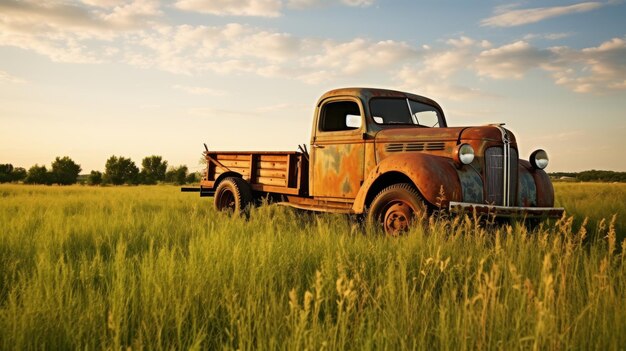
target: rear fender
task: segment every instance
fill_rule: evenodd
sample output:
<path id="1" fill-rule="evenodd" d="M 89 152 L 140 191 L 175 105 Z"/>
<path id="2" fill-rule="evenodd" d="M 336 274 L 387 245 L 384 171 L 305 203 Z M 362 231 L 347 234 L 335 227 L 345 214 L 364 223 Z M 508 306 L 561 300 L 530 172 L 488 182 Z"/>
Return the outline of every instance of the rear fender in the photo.
<path id="1" fill-rule="evenodd" d="M 388 186 L 397 183 L 409 181 L 416 187 L 427 203 L 431 206 L 439 205 L 446 206 L 449 201 L 460 201 L 462 197 L 462 190 L 458 175 L 452 160 L 443 157 L 420 153 L 407 153 L 390 156 L 381 161 L 367 176 L 356 197 L 353 206 L 354 213 L 362 213 L 379 191 Z M 444 199 L 440 198 L 440 190 L 443 189 Z"/>
<path id="2" fill-rule="evenodd" d="M 236 172 L 230 171 L 222 174 L 215 180 L 213 187 L 213 189 L 217 189 L 217 188 L 221 182 L 225 179 L 229 177 L 234 177 L 243 178 L 243 176 Z"/>

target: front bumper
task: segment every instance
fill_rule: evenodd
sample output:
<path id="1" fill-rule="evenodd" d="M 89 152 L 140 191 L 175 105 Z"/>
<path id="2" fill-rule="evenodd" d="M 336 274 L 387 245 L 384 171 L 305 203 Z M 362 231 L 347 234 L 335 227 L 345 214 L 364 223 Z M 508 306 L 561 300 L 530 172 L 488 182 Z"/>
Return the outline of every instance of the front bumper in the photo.
<path id="1" fill-rule="evenodd" d="M 471 214 L 475 212 L 480 215 L 493 215 L 497 217 L 516 218 L 560 218 L 564 212 L 564 208 L 542 207 L 527 207 L 501 206 L 482 204 L 459 202 L 453 202 L 451 201 L 449 205 L 449 213 Z"/>

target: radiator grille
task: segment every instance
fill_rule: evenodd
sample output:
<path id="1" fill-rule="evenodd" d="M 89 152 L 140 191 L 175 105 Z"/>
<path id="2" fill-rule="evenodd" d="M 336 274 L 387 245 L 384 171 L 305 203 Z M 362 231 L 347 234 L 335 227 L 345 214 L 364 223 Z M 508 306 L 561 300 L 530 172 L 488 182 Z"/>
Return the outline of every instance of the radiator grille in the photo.
<path id="1" fill-rule="evenodd" d="M 514 205 L 516 200 L 518 176 L 518 155 L 515 149 L 510 148 L 510 162 L 505 161 L 504 147 L 490 147 L 485 152 L 485 178 L 486 200 L 488 204 L 503 205 Z M 504 182 L 508 178 L 507 200 L 505 194 Z M 504 168 L 508 162 L 508 171 Z"/>

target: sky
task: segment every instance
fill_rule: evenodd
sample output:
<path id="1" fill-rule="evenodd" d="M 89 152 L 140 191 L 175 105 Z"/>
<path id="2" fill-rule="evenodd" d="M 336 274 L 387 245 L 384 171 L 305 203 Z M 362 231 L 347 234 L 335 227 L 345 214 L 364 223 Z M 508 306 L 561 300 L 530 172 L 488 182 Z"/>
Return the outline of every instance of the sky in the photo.
<path id="1" fill-rule="evenodd" d="M 114 155 L 132 158 L 139 166 L 144 156 L 161 155 L 172 166 L 186 164 L 192 172 L 202 169 L 199 163 L 205 142 L 211 150 L 297 150 L 297 144 L 309 143 L 315 102 L 325 91 L 339 87 L 360 86 L 403 90 L 432 98 L 442 105 L 450 127 L 504 123 L 516 135 L 521 157 L 526 158 L 536 148 L 544 148 L 550 156 L 549 172 L 600 169 L 626 171 L 626 48 L 626 4 L 622 1 L 578 1 L 347 0 L 174 0 L 163 2 L 148 0 L 0 0 L 0 162 L 27 168 L 38 163 L 48 165 L 58 156 L 68 156 L 81 165 L 84 173 L 103 169 L 107 158 Z"/>

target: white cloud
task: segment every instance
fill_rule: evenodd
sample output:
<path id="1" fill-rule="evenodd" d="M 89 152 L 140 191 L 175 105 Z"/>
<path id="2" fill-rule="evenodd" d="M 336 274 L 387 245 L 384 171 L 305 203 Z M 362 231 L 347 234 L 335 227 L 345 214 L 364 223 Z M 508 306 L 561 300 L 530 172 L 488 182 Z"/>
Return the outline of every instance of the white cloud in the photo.
<path id="1" fill-rule="evenodd" d="M 10 74 L 7 72 L 0 70 L 0 82 L 4 82 L 16 84 L 22 84 L 27 82 L 23 79 Z"/>
<path id="2" fill-rule="evenodd" d="M 114 6 L 111 13 L 101 15 L 102 19 L 108 24 L 119 28 L 134 28 L 141 27 L 144 23 L 148 23 L 153 19 L 163 14 L 160 10 L 158 1 L 152 0 L 133 0 L 135 1 Z"/>
<path id="3" fill-rule="evenodd" d="M 352 7 L 367 7 L 373 4 L 376 0 L 214 0 L 210 1 L 200 0 L 177 0 L 173 6 L 181 10 L 221 16 L 246 16 L 269 17 L 277 17 L 282 15 L 282 11 L 285 6 L 294 9 L 306 9 L 324 7 L 336 4 Z"/>
<path id="4" fill-rule="evenodd" d="M 83 4 L 91 6 L 105 8 L 109 8 L 123 5 L 126 1 L 124 0 L 80 0 Z"/>
<path id="5" fill-rule="evenodd" d="M 0 45 L 17 47 L 27 50 L 31 50 L 48 57 L 54 61 L 74 63 L 98 63 L 113 52 L 109 48 L 104 54 L 86 42 L 93 40 L 112 41 L 119 37 L 121 33 L 142 29 L 150 25 L 161 16 L 157 1 L 150 0 L 136 0 L 122 3 L 115 1 L 104 2 L 101 6 L 91 6 L 89 0 L 82 3 L 71 3 L 63 1 L 53 1 L 39 2 L 30 0 L 24 1 L 10 1 L 0 1 Z"/>
<path id="6" fill-rule="evenodd" d="M 298 37 L 291 34 L 235 23 L 220 26 L 184 25 L 171 26 L 159 23 L 162 13 L 157 3 L 151 0 L 116 1 L 110 0 L 93 7 L 95 0 L 83 0 L 84 3 L 12 1 L 0 2 L 0 45 L 17 47 L 38 53 L 58 62 L 84 63 L 119 62 L 147 69 L 157 69 L 178 74 L 195 75 L 210 72 L 226 75 L 252 75 L 299 80 L 313 85 L 330 81 L 367 80 L 371 77 L 383 77 L 395 85 L 419 88 L 414 90 L 452 96 L 456 99 L 469 98 L 485 93 L 458 83 L 461 76 L 488 79 L 523 79 L 530 70 L 545 71 L 556 84 L 580 93 L 601 93 L 626 89 L 626 38 L 614 38 L 597 46 L 580 50 L 563 47 L 542 48 L 532 45 L 527 39 L 496 46 L 488 41 L 463 36 L 438 43 L 422 43 L 415 45 L 393 40 L 374 41 L 364 38 L 338 40 Z M 211 94 L 215 92 L 196 87 L 179 86 L 174 88 L 192 94 Z"/>
<path id="7" fill-rule="evenodd" d="M 534 70 L 547 73 L 557 85 L 563 86 L 575 92 L 600 94 L 626 90 L 626 38 L 615 38 L 594 47 L 577 50 L 565 47 L 538 48 L 525 41 L 518 41 L 494 47 L 488 42 L 465 37 L 447 40 L 447 47 L 431 48 L 422 55 L 416 64 L 405 65 L 395 76 L 403 88 L 413 91 L 423 92 L 433 97 L 455 100 L 465 100 L 477 97 L 496 96 L 486 92 L 454 83 L 461 74 L 469 74 L 492 79 L 524 79 L 529 71 Z"/>
<path id="8" fill-rule="evenodd" d="M 110 2 L 108 7 L 95 6 L 58 1 L 43 2 L 30 0 L 22 1 L 14 1 L 10 0 L 0 2 L 0 24 L 7 29 L 15 31 L 53 35 L 62 32 L 69 32 L 72 28 L 75 37 L 86 38 L 84 37 L 95 38 L 111 37 L 111 32 L 143 27 L 162 14 L 157 0 L 135 0 L 128 2 Z"/>
<path id="9" fill-rule="evenodd" d="M 432 50 L 425 56 L 423 61 L 424 65 L 424 69 L 442 78 L 446 79 L 450 77 L 460 70 L 468 67 L 472 62 L 476 55 L 476 51 L 482 48 L 490 48 L 491 44 L 487 41 L 478 41 L 468 37 L 463 36 L 457 39 L 450 39 L 446 41 L 447 45 L 453 48 L 440 50 Z"/>
<path id="10" fill-rule="evenodd" d="M 486 40 L 480 41 L 480 42 L 471 38 L 464 36 L 459 37 L 461 38 L 455 39 L 449 39 L 445 42 L 449 45 L 454 47 L 458 49 L 463 49 L 467 48 L 476 47 L 488 48 L 492 46 L 492 44 Z"/>
<path id="11" fill-rule="evenodd" d="M 346 5 L 351 6 L 366 7 L 371 6 L 374 2 L 376 0 L 341 0 L 342 3 Z"/>
<path id="12" fill-rule="evenodd" d="M 232 43 L 217 53 L 222 56 L 229 56 L 239 58 L 248 57 L 261 58 L 271 62 L 283 62 L 288 59 L 292 59 L 296 57 L 302 44 L 301 40 L 285 33 L 262 31 L 254 33 L 247 28 L 245 34 Z"/>
<path id="13" fill-rule="evenodd" d="M 563 39 L 571 36 L 573 34 L 569 33 L 549 33 L 547 34 L 528 34 L 523 37 L 523 40 L 528 41 L 536 39 L 555 40 Z"/>
<path id="14" fill-rule="evenodd" d="M 557 47 L 550 49 L 559 58 L 546 67 L 547 71 L 551 72 L 556 84 L 561 85 L 580 93 L 601 93 L 615 91 L 626 90 L 626 38 L 614 38 L 596 47 L 586 48 L 578 51 L 563 47 Z"/>
<path id="15" fill-rule="evenodd" d="M 406 65 L 399 70 L 395 77 L 401 83 L 401 88 L 429 96 L 436 99 L 460 101 L 489 96 L 486 92 L 454 83 L 454 76 L 462 71 L 471 70 L 471 64 L 479 49 L 491 47 L 490 43 L 486 41 L 479 41 L 463 36 L 457 39 L 450 39 L 445 42 L 449 46 L 443 49 L 429 47 L 419 64 L 412 64 Z"/>
<path id="16" fill-rule="evenodd" d="M 481 26 L 498 27 L 509 27 L 523 25 L 531 23 L 535 23 L 550 18 L 576 13 L 589 12 L 605 5 L 600 2 L 585 2 L 572 5 L 539 8 L 521 9 L 516 9 L 509 7 L 496 9 L 497 14 L 481 21 Z"/>
<path id="17" fill-rule="evenodd" d="M 315 8 L 319 7 L 326 6 L 332 1 L 330 0 L 287 0 L 286 5 L 291 8 L 298 9 L 304 9 Z"/>
<path id="18" fill-rule="evenodd" d="M 494 96 L 480 90 L 453 83 L 453 80 L 448 79 L 435 69 L 421 66 L 404 66 L 395 76 L 396 80 L 398 81 L 402 89 L 431 97 L 439 101 L 461 101 Z"/>
<path id="19" fill-rule="evenodd" d="M 551 33 L 543 36 L 545 39 L 552 40 L 557 40 L 569 37 L 571 36 L 571 33 Z"/>
<path id="20" fill-rule="evenodd" d="M 322 44 L 321 52 L 308 55 L 302 59 L 305 66 L 309 66 L 313 68 L 329 70 L 330 69 L 349 75 L 363 72 L 367 70 L 390 67 L 403 61 L 411 59 L 417 53 L 416 49 L 403 42 L 398 42 L 390 40 L 386 41 L 372 42 L 363 38 L 358 38 L 348 42 L 338 43 L 334 41 L 327 41 Z"/>
<path id="21" fill-rule="evenodd" d="M 214 0 L 210 1 L 200 0 L 177 0 L 174 6 L 182 10 L 210 14 L 224 16 L 248 16 L 275 17 L 279 16 L 282 4 L 280 0 Z"/>
<path id="22" fill-rule="evenodd" d="M 396 70 L 404 63 L 416 57 L 417 50 L 406 43 L 393 41 L 382 41 L 376 42 L 360 38 L 341 42 L 337 41 L 295 37 L 287 33 L 260 30 L 254 27 L 237 24 L 230 24 L 222 27 L 190 26 L 163 26 L 154 31 L 137 33 L 131 40 L 133 51 L 125 56 L 128 63 L 142 67 L 154 67 L 174 73 L 193 74 L 197 72 L 209 71 L 221 74 L 254 74 L 266 77 L 281 77 L 289 79 L 299 79 L 309 82 L 320 82 L 334 79 L 338 76 L 352 76 L 376 70 Z M 326 71 L 324 75 L 317 74 L 318 71 Z"/>
<path id="23" fill-rule="evenodd" d="M 548 62 L 550 53 L 546 50 L 541 50 L 532 46 L 528 43 L 524 41 L 518 41 L 500 47 L 482 51 L 476 58 L 474 65 L 477 73 L 482 76 L 487 76 L 496 79 L 514 78 L 519 79 L 523 78 L 525 73 L 531 69 L 539 67 Z"/>

